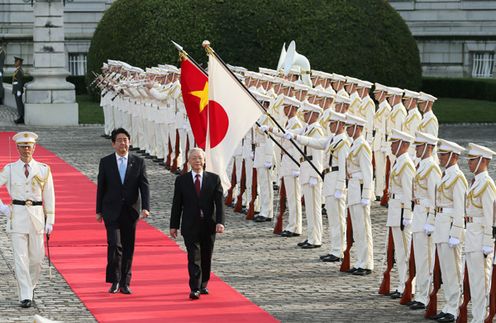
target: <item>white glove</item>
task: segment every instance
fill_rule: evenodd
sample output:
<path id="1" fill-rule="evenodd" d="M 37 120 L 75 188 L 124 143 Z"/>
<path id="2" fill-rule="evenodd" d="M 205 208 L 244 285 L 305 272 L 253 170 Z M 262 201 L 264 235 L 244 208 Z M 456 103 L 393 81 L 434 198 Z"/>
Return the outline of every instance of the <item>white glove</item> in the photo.
<path id="1" fill-rule="evenodd" d="M 336 190 L 334 196 L 336 199 L 340 199 L 344 198 L 344 195 L 342 191 L 340 190 Z"/>
<path id="2" fill-rule="evenodd" d="M 453 248 L 460 244 L 460 240 L 456 238 L 452 237 L 450 237 L 448 241 L 448 244 L 450 248 Z"/>
<path id="3" fill-rule="evenodd" d="M 360 203 L 361 203 L 362 206 L 366 206 L 370 205 L 370 199 L 361 199 Z"/>
<path id="4" fill-rule="evenodd" d="M 434 232 L 435 228 L 433 225 L 426 223 L 424 226 L 424 231 L 426 235 L 430 235 Z"/>
<path id="5" fill-rule="evenodd" d="M 405 227 L 409 226 L 412 222 L 412 220 L 410 219 L 404 218 L 402 222 L 403 226 Z"/>
<path id="6" fill-rule="evenodd" d="M 272 167 L 272 163 L 267 161 L 265 162 L 264 163 L 264 167 L 268 169 L 270 169 Z"/>
<path id="7" fill-rule="evenodd" d="M 267 125 L 261 125 L 259 128 L 261 132 L 268 132 L 269 128 Z"/>
<path id="8" fill-rule="evenodd" d="M 3 214 L 7 216 L 10 216 L 10 207 L 9 209 L 8 205 L 2 204 L 0 206 L 0 214 Z"/>
<path id="9" fill-rule="evenodd" d="M 285 139 L 290 140 L 294 138 L 293 134 L 289 132 L 285 132 L 283 136 Z"/>
<path id="10" fill-rule="evenodd" d="M 384 153 L 388 153 L 388 147 L 381 147 L 380 151 Z"/>
<path id="11" fill-rule="evenodd" d="M 17 91 L 16 95 L 18 96 L 18 97 L 22 95 L 21 92 L 22 91 Z"/>
<path id="12" fill-rule="evenodd" d="M 298 170 L 293 170 L 292 172 L 292 176 L 295 177 L 301 176 L 300 175 L 300 171 Z"/>
<path id="13" fill-rule="evenodd" d="M 491 253 L 493 252 L 493 247 L 491 246 L 483 246 L 482 249 L 483 254 L 486 256 Z"/>
<path id="14" fill-rule="evenodd" d="M 45 228 L 45 233 L 47 234 L 51 234 L 51 233 L 53 230 L 53 225 L 48 223 L 46 223 Z"/>
<path id="15" fill-rule="evenodd" d="M 312 187 L 316 186 L 318 183 L 318 182 L 317 178 L 313 177 L 310 177 L 309 180 L 309 185 Z"/>

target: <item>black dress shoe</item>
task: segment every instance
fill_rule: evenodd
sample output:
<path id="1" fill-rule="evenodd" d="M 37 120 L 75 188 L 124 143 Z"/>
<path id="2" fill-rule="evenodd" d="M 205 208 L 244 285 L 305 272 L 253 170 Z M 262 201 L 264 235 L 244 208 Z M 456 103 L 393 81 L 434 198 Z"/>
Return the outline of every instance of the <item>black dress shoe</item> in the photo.
<path id="1" fill-rule="evenodd" d="M 357 268 L 353 267 L 347 271 L 345 272 L 352 274 L 359 269 Z"/>
<path id="2" fill-rule="evenodd" d="M 442 318 L 448 314 L 446 313 L 445 313 L 441 311 L 441 312 L 436 315 L 429 317 L 429 319 L 434 320 L 438 320 Z"/>
<path id="3" fill-rule="evenodd" d="M 305 240 L 305 241 L 297 243 L 298 248 L 299 247 L 303 247 L 302 246 L 308 243 L 308 240 Z"/>
<path id="4" fill-rule="evenodd" d="M 255 217 L 254 220 L 256 222 L 268 222 L 272 221 L 272 218 L 270 218 L 262 216 L 258 215 L 260 216 Z"/>
<path id="5" fill-rule="evenodd" d="M 372 271 L 369 269 L 358 268 L 355 272 L 351 273 L 354 274 L 352 275 L 363 276 L 371 274 Z"/>
<path id="6" fill-rule="evenodd" d="M 310 249 L 319 248 L 322 246 L 320 245 L 311 244 L 307 242 L 307 243 L 301 246 L 302 249 Z"/>
<path id="7" fill-rule="evenodd" d="M 120 288 L 120 292 L 124 294 L 132 294 L 132 290 L 130 289 L 128 285 L 124 285 Z"/>
<path id="8" fill-rule="evenodd" d="M 330 254 L 326 256 L 321 258 L 321 261 L 326 262 L 338 262 L 342 260 L 340 258 L 335 256 L 331 254 Z"/>
<path id="9" fill-rule="evenodd" d="M 446 315 L 441 318 L 437 319 L 437 322 L 454 322 L 455 320 L 455 318 L 453 314 L 447 313 Z"/>
<path id="10" fill-rule="evenodd" d="M 396 291 L 390 294 L 389 296 L 393 299 L 397 299 L 402 297 L 402 293 L 400 293 L 397 289 Z"/>
<path id="11" fill-rule="evenodd" d="M 32 305 L 32 301 L 28 299 L 27 299 L 20 301 L 20 307 L 25 308 L 30 308 Z"/>
<path id="12" fill-rule="evenodd" d="M 189 295 L 189 298 L 193 300 L 196 300 L 200 298 L 200 291 L 198 290 L 194 290 L 196 291 L 191 291 Z"/>
<path id="13" fill-rule="evenodd" d="M 415 301 L 414 304 L 413 304 L 408 307 L 412 310 L 426 309 L 425 308 L 425 304 L 424 304 L 420 302 Z"/>
<path id="14" fill-rule="evenodd" d="M 24 124 L 24 118 L 19 118 L 14 121 L 16 125 L 17 124 Z"/>
<path id="15" fill-rule="evenodd" d="M 117 293 L 119 290 L 119 283 L 112 283 L 112 285 L 109 290 L 109 293 Z"/>
<path id="16" fill-rule="evenodd" d="M 327 255 L 322 255 L 318 257 L 321 259 L 321 260 L 330 256 L 332 255 L 330 254 L 325 254 Z"/>
<path id="17" fill-rule="evenodd" d="M 209 290 L 205 287 L 206 288 L 201 288 L 200 290 L 200 294 L 204 295 L 208 295 L 209 294 Z"/>

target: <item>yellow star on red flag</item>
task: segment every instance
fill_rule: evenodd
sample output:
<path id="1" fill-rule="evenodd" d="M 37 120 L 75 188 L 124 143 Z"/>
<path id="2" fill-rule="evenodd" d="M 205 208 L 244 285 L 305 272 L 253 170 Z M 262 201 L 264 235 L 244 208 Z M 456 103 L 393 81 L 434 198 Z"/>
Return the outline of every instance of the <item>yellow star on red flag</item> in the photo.
<path id="1" fill-rule="evenodd" d="M 205 82 L 205 84 L 203 90 L 196 91 L 192 91 L 189 93 L 196 97 L 200 98 L 200 103 L 199 107 L 201 113 L 205 107 L 208 103 L 209 98 L 208 95 L 208 82 Z"/>

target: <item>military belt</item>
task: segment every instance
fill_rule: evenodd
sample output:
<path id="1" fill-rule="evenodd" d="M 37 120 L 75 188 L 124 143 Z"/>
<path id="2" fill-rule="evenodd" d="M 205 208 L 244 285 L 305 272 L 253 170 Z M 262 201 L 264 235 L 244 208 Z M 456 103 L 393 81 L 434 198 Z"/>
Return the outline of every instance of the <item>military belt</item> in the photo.
<path id="1" fill-rule="evenodd" d="M 303 162 L 307 160 L 310 161 L 313 159 L 313 156 L 306 156 L 306 159 L 305 157 L 301 157 L 300 160 L 300 162 Z"/>
<path id="2" fill-rule="evenodd" d="M 18 200 L 13 200 L 12 203 L 14 205 L 32 206 L 41 206 L 43 203 L 40 201 L 36 201 L 28 200 L 24 201 Z"/>
<path id="3" fill-rule="evenodd" d="M 334 166 L 334 167 L 327 168 L 323 170 L 322 174 L 324 175 L 331 172 L 335 172 L 339 170 L 339 167 L 338 166 Z"/>

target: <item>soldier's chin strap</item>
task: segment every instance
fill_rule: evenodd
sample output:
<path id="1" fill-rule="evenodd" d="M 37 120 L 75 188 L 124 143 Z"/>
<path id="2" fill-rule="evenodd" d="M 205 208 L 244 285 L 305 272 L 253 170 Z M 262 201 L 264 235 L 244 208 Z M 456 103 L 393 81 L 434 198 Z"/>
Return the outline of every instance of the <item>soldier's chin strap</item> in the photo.
<path id="1" fill-rule="evenodd" d="M 479 160 L 477 164 L 475 171 L 474 169 L 474 174 L 476 174 L 479 169 L 482 159 L 482 155 L 481 157 L 480 155 Z"/>
<path id="2" fill-rule="evenodd" d="M 420 159 L 423 159 L 427 149 L 427 143 L 425 143 L 424 146 L 423 151 L 421 155 Z"/>
<path id="3" fill-rule="evenodd" d="M 397 148 L 395 152 L 394 153 L 394 154 L 396 157 L 402 145 L 403 141 L 404 140 L 399 140 L 399 143 Z"/>
<path id="4" fill-rule="evenodd" d="M 446 168 L 450 167 L 448 166 L 450 162 L 453 155 L 453 152 L 450 152 L 449 157 L 445 165 L 445 169 Z"/>

